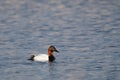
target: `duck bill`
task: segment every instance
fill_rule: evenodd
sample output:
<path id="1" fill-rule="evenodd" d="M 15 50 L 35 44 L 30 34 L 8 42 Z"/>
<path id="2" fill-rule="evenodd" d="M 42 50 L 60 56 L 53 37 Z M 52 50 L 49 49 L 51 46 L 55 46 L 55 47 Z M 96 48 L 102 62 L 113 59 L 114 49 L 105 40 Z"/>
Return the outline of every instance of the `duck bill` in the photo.
<path id="1" fill-rule="evenodd" d="M 58 53 L 60 52 L 57 50 L 53 50 Z"/>

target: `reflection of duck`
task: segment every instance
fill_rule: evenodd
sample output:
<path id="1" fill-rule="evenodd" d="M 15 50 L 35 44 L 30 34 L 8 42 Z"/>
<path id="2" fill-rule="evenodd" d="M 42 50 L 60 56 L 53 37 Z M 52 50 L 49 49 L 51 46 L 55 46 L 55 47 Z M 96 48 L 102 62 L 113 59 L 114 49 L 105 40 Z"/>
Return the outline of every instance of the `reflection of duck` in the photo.
<path id="1" fill-rule="evenodd" d="M 36 61 L 44 62 L 47 61 L 52 62 L 56 59 L 55 58 L 53 54 L 53 52 L 59 52 L 54 46 L 50 46 L 48 49 L 48 55 L 44 54 L 40 54 L 35 56 L 36 55 L 32 55 L 29 60 Z"/>

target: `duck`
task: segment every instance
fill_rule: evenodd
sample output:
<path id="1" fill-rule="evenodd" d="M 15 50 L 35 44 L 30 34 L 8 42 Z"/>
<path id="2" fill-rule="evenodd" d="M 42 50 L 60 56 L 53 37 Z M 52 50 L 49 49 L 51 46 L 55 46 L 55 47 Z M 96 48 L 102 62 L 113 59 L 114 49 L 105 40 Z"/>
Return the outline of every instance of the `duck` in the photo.
<path id="1" fill-rule="evenodd" d="M 47 62 L 45 61 L 51 62 L 55 61 L 56 58 L 55 57 L 53 54 L 55 52 L 59 53 L 59 52 L 56 48 L 56 47 L 52 45 L 50 46 L 49 46 L 48 50 L 48 54 L 43 54 L 35 55 L 31 55 L 31 56 L 28 60 L 36 61 L 43 62 Z"/>

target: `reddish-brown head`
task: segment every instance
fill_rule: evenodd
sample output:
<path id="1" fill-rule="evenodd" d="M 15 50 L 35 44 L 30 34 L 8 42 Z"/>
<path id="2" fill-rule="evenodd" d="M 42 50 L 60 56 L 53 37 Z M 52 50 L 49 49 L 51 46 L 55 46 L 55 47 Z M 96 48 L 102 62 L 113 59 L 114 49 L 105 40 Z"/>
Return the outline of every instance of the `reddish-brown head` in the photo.
<path id="1" fill-rule="evenodd" d="M 58 52 L 59 54 L 59 52 L 54 46 L 50 46 L 48 49 L 48 54 L 49 56 L 54 54 L 52 53 L 54 52 Z"/>

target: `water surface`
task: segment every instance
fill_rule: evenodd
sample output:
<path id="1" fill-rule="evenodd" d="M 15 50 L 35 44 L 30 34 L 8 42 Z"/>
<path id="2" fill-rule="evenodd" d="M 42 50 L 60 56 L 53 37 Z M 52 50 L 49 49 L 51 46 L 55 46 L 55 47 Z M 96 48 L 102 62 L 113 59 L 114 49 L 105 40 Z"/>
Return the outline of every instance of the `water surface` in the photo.
<path id="1" fill-rule="evenodd" d="M 4 0 L 0 0 L 0 79 L 3 80 L 120 80 L 120 23 L 120 0 L 58 0 Z M 60 54 L 55 53 L 56 61 L 52 64 L 37 62 L 28 61 L 27 59 L 33 54 L 47 54 L 47 49 L 51 45 L 55 45 L 60 52 Z"/>

